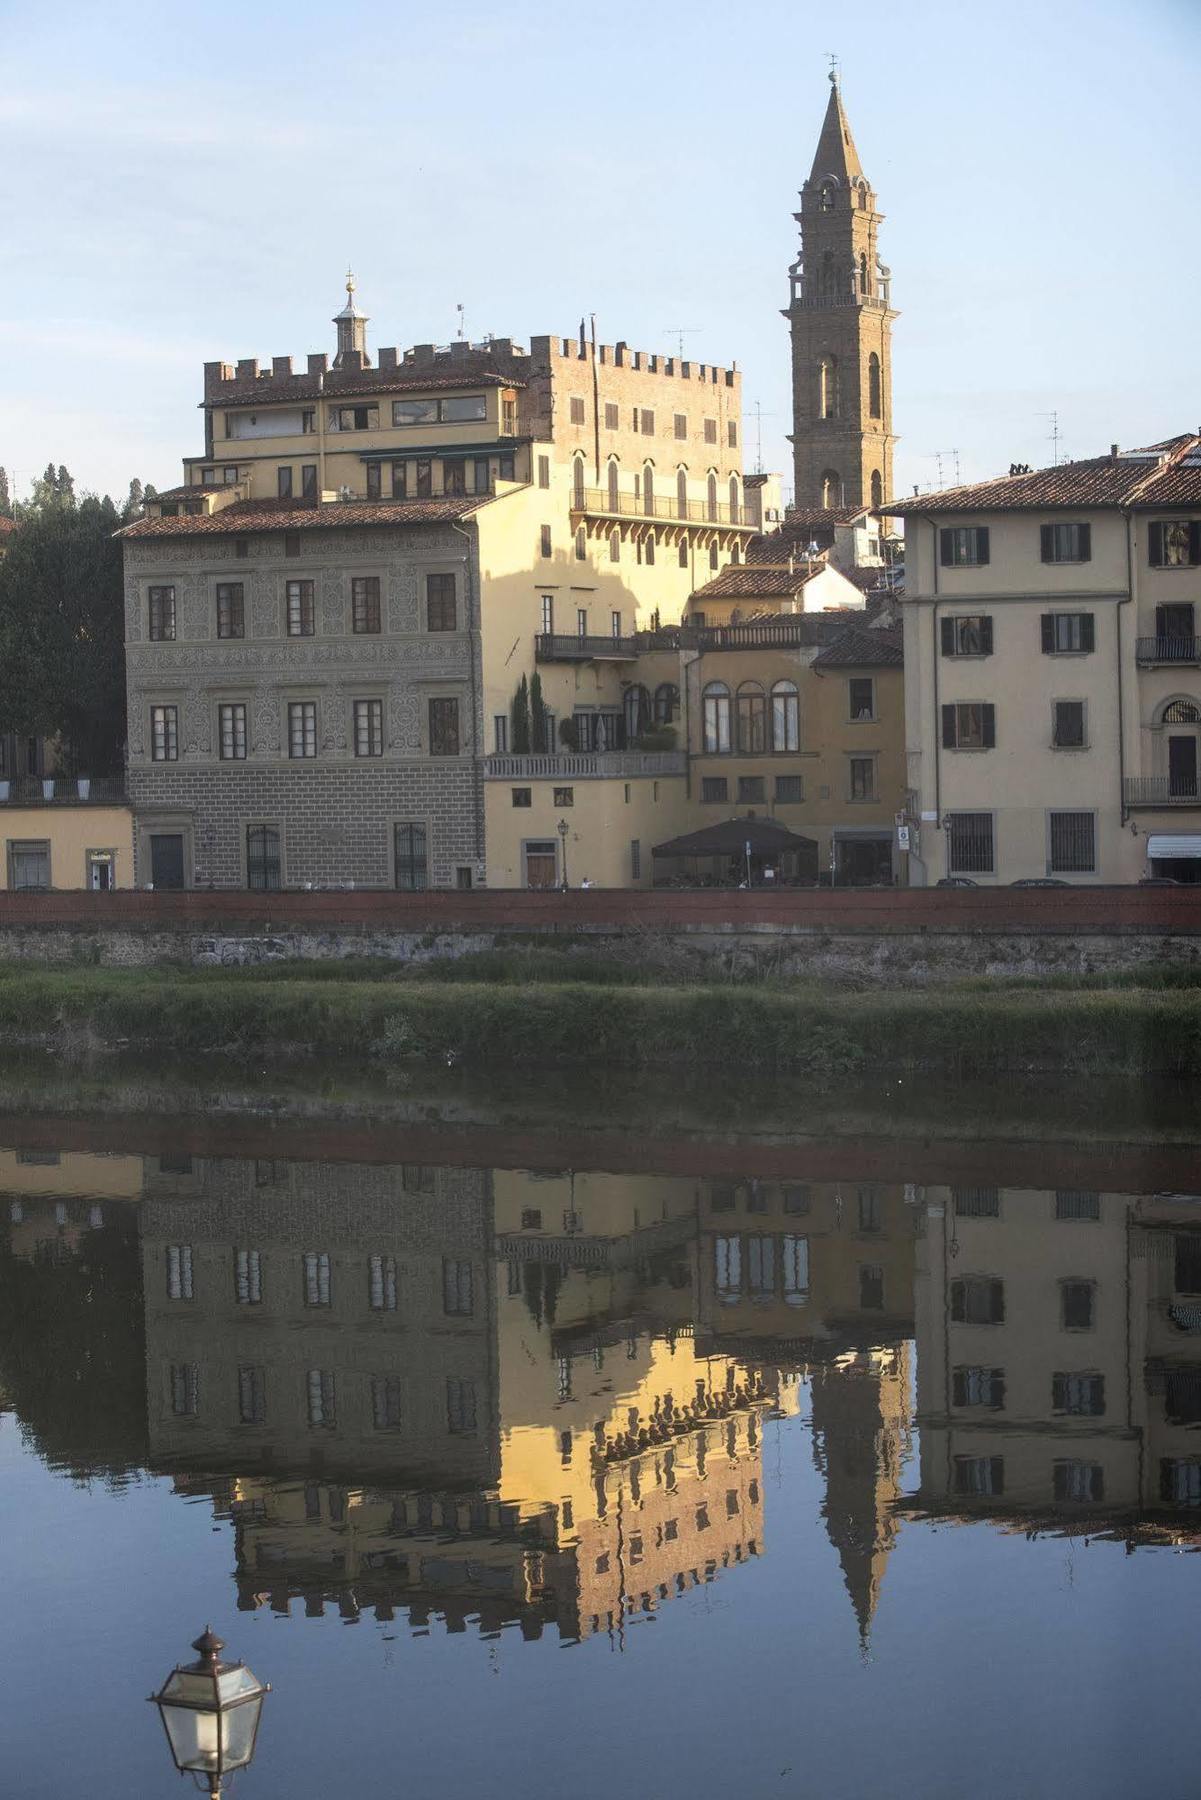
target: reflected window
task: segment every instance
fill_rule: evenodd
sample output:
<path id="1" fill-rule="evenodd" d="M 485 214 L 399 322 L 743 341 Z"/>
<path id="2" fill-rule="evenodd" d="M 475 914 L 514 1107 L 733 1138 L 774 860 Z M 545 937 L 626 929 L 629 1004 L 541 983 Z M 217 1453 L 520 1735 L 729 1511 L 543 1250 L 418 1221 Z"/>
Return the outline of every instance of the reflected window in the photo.
<path id="1" fill-rule="evenodd" d="M 809 1242 L 806 1236 L 787 1234 L 782 1237 L 781 1248 L 783 1295 L 786 1304 L 799 1305 L 804 1304 L 808 1297 L 809 1285 Z"/>
<path id="2" fill-rule="evenodd" d="M 1095 1323 L 1095 1299 L 1096 1287 L 1094 1281 L 1083 1279 L 1070 1279 L 1060 1282 L 1061 1310 L 1061 1323 L 1065 1330 L 1091 1330 Z"/>
<path id="3" fill-rule="evenodd" d="M 473 1312 L 472 1264 L 466 1260 L 443 1258 L 443 1305 L 445 1314 L 453 1316 L 471 1316 Z"/>
<path id="4" fill-rule="evenodd" d="M 1003 1410 L 1005 1403 L 1005 1382 L 1003 1370 L 976 1366 L 960 1366 L 952 1371 L 952 1392 L 953 1404 L 958 1407 L 974 1407 Z"/>
<path id="5" fill-rule="evenodd" d="M 173 1414 L 177 1417 L 194 1417 L 198 1410 L 198 1372 L 196 1364 L 176 1364 L 171 1366 L 171 1404 Z"/>
<path id="6" fill-rule="evenodd" d="M 1166 1504 L 1182 1506 L 1201 1506 L 1201 1458 L 1165 1458 L 1160 1461 L 1160 1498 Z"/>
<path id="7" fill-rule="evenodd" d="M 194 1298 L 193 1279 L 193 1253 L 191 1245 L 173 1245 L 166 1248 L 167 1293 L 169 1299 L 190 1301 Z"/>
<path id="8" fill-rule="evenodd" d="M 372 1254 L 369 1258 L 369 1303 L 373 1310 L 395 1311 L 397 1307 L 397 1278 L 395 1257 L 389 1254 Z"/>
<path id="9" fill-rule="evenodd" d="M 306 1253 L 302 1259 L 304 1305 L 312 1307 L 331 1305 L 331 1264 L 329 1253 Z"/>
<path id="10" fill-rule="evenodd" d="M 1104 1473 L 1101 1465 L 1077 1460 L 1057 1460 L 1053 1466 L 1053 1498 L 1060 1503 L 1073 1503 L 1098 1502 L 1104 1500 Z"/>
<path id="11" fill-rule="evenodd" d="M 764 1234 L 750 1234 L 747 1239 L 747 1255 L 749 1290 L 753 1300 L 771 1299 L 774 1295 L 775 1242 L 772 1236 Z"/>
<path id="12" fill-rule="evenodd" d="M 447 1426 L 450 1433 L 470 1433 L 476 1430 L 476 1394 L 474 1381 L 450 1376 L 447 1380 Z"/>
<path id="13" fill-rule="evenodd" d="M 861 1310 L 884 1311 L 884 1272 L 881 1265 L 861 1265 L 859 1269 L 859 1304 Z"/>
<path id="14" fill-rule="evenodd" d="M 255 1366 L 240 1366 L 238 1372 L 238 1402 L 240 1423 L 259 1424 L 265 1422 L 266 1416 L 265 1391 L 265 1370 Z"/>
<path id="15" fill-rule="evenodd" d="M 1004 1458 L 992 1456 L 968 1457 L 956 1456 L 953 1462 L 953 1488 L 957 1495 L 972 1497 L 991 1497 L 1003 1495 L 1004 1490 Z"/>
<path id="16" fill-rule="evenodd" d="M 1102 1416 L 1106 1411 L 1104 1374 L 1096 1372 L 1057 1372 L 1052 1375 L 1052 1408 L 1054 1412 L 1075 1416 Z"/>
<path id="17" fill-rule="evenodd" d="M 714 1276 L 717 1297 L 724 1302 L 732 1302 L 739 1297 L 741 1290 L 741 1239 L 738 1235 L 724 1236 L 715 1237 L 714 1244 L 715 1271 Z"/>
<path id="18" fill-rule="evenodd" d="M 1057 1190 L 1055 1196 L 1055 1219 L 1060 1220 L 1079 1220 L 1093 1222 L 1100 1221 L 1100 1196 L 1096 1191 L 1076 1190 Z"/>
<path id="19" fill-rule="evenodd" d="M 308 1423 L 313 1428 L 333 1428 L 336 1424 L 336 1393 L 334 1372 L 328 1370 L 310 1369 L 306 1376 Z"/>
<path id="20" fill-rule="evenodd" d="M 376 1430 L 398 1430 L 402 1423 L 401 1381 L 399 1377 L 375 1375 L 371 1381 L 373 1425 Z"/>
<path id="21" fill-rule="evenodd" d="M 972 1324 L 1002 1324 L 1005 1318 L 1004 1285 L 1001 1280 L 982 1276 L 969 1276 L 951 1282 L 951 1317 L 953 1322 Z"/>
<path id="22" fill-rule="evenodd" d="M 256 1249 L 240 1249 L 235 1250 L 235 1299 L 239 1305 L 258 1304 L 262 1303 L 262 1254 Z"/>
<path id="23" fill-rule="evenodd" d="M 1000 1217 L 1000 1192 L 998 1188 L 956 1188 L 952 1190 L 954 1208 L 956 1216 L 961 1218 Z"/>

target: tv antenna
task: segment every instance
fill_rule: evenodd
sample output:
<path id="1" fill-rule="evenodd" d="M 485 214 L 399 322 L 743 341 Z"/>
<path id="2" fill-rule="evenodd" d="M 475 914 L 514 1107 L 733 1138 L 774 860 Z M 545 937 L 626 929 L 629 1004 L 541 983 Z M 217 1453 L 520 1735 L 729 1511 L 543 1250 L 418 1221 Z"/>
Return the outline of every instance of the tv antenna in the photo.
<path id="1" fill-rule="evenodd" d="M 755 474 L 763 474 L 761 421 L 765 415 L 770 418 L 776 416 L 773 412 L 764 413 L 760 401 L 755 400 L 751 407 L 755 420 L 755 437 L 756 443 L 755 466 Z"/>
<path id="2" fill-rule="evenodd" d="M 1059 466 L 1061 437 L 1058 410 L 1044 411 L 1038 415 L 1051 420 L 1051 430 L 1048 435 L 1053 447 L 1053 461 L 1055 466 Z"/>
<path id="3" fill-rule="evenodd" d="M 684 328 L 676 326 L 663 328 L 669 336 L 673 337 L 677 340 L 679 357 L 683 361 L 684 353 L 684 336 L 696 334 L 701 328 Z"/>
<path id="4" fill-rule="evenodd" d="M 460 341 L 465 340 L 465 308 L 463 303 L 457 303 L 456 310 L 458 317 L 458 327 L 457 336 Z"/>
<path id="5" fill-rule="evenodd" d="M 927 454 L 936 460 L 938 490 L 942 490 L 944 486 L 944 458 L 953 460 L 955 475 L 955 486 L 960 485 L 960 454 L 957 448 L 934 451 Z"/>

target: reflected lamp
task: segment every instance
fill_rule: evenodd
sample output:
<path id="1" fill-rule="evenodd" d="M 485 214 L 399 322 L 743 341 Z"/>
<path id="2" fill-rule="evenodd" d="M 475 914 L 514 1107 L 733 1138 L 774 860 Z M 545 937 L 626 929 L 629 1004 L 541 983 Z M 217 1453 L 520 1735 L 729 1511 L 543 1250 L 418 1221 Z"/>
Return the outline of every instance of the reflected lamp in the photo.
<path id="1" fill-rule="evenodd" d="M 182 1774 L 192 1774 L 196 1787 L 216 1800 L 227 1777 L 248 1766 L 255 1752 L 263 1699 L 270 1690 L 242 1662 L 222 1662 L 223 1641 L 208 1626 L 193 1644 L 199 1660 L 176 1667 L 151 1700 L 158 1707 L 176 1769 Z"/>

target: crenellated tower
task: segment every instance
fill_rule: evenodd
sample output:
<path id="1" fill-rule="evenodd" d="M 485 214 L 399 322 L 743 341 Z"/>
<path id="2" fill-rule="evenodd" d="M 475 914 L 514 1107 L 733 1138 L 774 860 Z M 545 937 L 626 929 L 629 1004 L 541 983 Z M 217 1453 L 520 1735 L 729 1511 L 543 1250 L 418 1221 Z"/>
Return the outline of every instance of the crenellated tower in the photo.
<path id="1" fill-rule="evenodd" d="M 892 496 L 891 324 L 896 315 L 891 308 L 889 270 L 879 261 L 877 239 L 882 216 L 860 165 L 835 74 L 810 176 L 801 190 L 801 210 L 794 215 L 801 228 L 802 253 L 790 269 L 791 299 L 784 315 L 789 321 L 792 347 L 795 504 L 802 509 L 879 504 Z"/>

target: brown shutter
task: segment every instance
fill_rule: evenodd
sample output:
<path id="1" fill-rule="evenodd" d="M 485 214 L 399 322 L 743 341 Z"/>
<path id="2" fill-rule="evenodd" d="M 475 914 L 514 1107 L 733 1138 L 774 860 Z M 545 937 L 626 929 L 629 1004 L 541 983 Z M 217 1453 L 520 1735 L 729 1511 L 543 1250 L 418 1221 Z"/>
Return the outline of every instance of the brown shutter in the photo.
<path id="1" fill-rule="evenodd" d="M 1050 654 L 1054 652 L 1055 644 L 1053 614 L 1043 614 L 1040 621 L 1041 629 L 1041 649 L 1044 654 Z"/>
<path id="2" fill-rule="evenodd" d="M 1091 525 L 1083 522 L 1079 527 L 1079 537 L 1080 561 L 1091 561 Z"/>
<path id="3" fill-rule="evenodd" d="M 995 708 L 993 704 L 987 703 L 982 706 L 983 748 L 995 748 Z"/>
<path id="4" fill-rule="evenodd" d="M 1048 524 L 1044 524 L 1040 527 L 1041 557 L 1042 562 L 1049 563 L 1053 560 L 1053 527 Z"/>
<path id="5" fill-rule="evenodd" d="M 945 566 L 951 566 L 953 561 L 952 549 L 953 539 L 953 531 L 948 528 L 944 528 L 939 531 L 940 553 L 940 565 Z"/>
<path id="6" fill-rule="evenodd" d="M 977 565 L 987 565 L 990 560 L 990 538 L 989 527 L 976 527 Z"/>
<path id="7" fill-rule="evenodd" d="M 1164 525 L 1160 522 L 1152 522 L 1149 526 L 1148 540 L 1150 565 L 1158 567 L 1164 564 Z"/>
<path id="8" fill-rule="evenodd" d="M 1081 614 L 1081 637 L 1082 649 L 1086 652 L 1092 652 L 1095 648 L 1095 616 L 1091 613 Z"/>
<path id="9" fill-rule="evenodd" d="M 956 748 L 956 707 L 952 704 L 945 704 L 942 708 L 942 747 L 947 748 Z"/>
<path id="10" fill-rule="evenodd" d="M 993 653 L 993 621 L 991 616 L 986 615 L 981 618 L 980 625 L 980 632 L 981 654 L 988 656 Z"/>
<path id="11" fill-rule="evenodd" d="M 941 631 L 941 653 L 945 656 L 953 656 L 955 652 L 954 627 L 954 619 L 945 617 L 940 621 Z"/>

